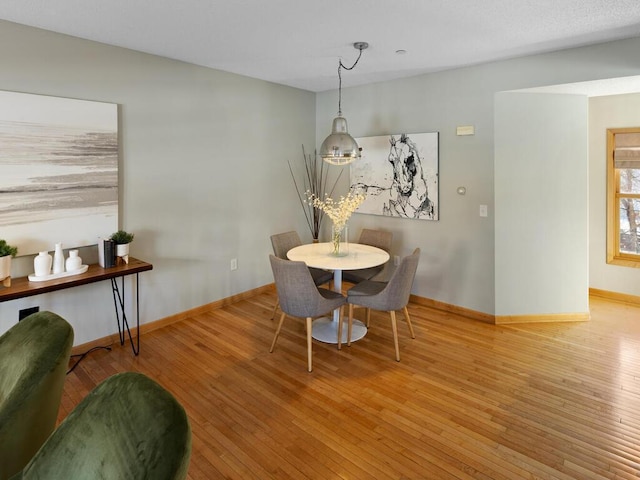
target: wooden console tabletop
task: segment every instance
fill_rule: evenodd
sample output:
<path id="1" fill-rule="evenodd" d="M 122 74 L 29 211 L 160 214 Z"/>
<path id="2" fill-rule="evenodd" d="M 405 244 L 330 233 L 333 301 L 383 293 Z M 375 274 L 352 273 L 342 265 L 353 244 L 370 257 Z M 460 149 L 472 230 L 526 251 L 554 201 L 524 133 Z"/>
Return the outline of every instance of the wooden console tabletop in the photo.
<path id="1" fill-rule="evenodd" d="M 61 290 L 111 279 L 111 285 L 121 346 L 125 344 L 125 333 L 128 335 L 134 355 L 138 356 L 140 347 L 139 315 L 139 293 L 138 276 L 140 272 L 152 270 L 153 265 L 129 256 L 129 263 L 107 268 L 100 267 L 98 263 L 89 265 L 87 272 L 50 280 L 33 282 L 29 281 L 28 276 L 11 279 L 11 286 L 0 289 L 0 302 L 4 302 Z M 135 310 L 137 338 L 135 345 L 125 311 L 124 276 L 135 275 L 136 286 L 135 290 L 136 294 Z M 121 278 L 122 287 L 118 287 L 117 278 Z M 99 347 L 109 349 L 111 347 Z"/>
<path id="2" fill-rule="evenodd" d="M 129 258 L 129 263 L 124 265 L 119 265 L 114 267 L 104 268 L 96 264 L 89 265 L 87 272 L 62 278 L 39 282 L 30 282 L 27 277 L 12 278 L 10 287 L 0 287 L 0 302 L 8 301 L 60 290 L 129 275 L 145 271 L 152 270 L 153 266 L 152 264 L 130 257 Z"/>

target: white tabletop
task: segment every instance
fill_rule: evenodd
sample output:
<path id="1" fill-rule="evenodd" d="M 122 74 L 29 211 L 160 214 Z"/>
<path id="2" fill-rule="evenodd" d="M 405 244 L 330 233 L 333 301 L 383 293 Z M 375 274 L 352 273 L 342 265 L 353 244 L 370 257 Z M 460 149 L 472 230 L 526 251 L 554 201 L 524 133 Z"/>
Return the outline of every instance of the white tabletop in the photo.
<path id="1" fill-rule="evenodd" d="M 383 264 L 389 260 L 389 254 L 383 250 L 372 246 L 354 243 L 348 243 L 348 255 L 339 257 L 332 254 L 334 243 L 329 242 L 308 244 L 295 247 L 287 252 L 287 257 L 294 261 L 304 261 L 308 266 L 328 270 L 334 270 L 334 289 L 338 292 L 342 292 L 342 270 L 354 270 L 372 267 Z M 324 317 L 317 319 L 313 322 L 313 338 L 328 343 L 337 343 L 337 336 L 340 308 L 334 311 L 332 319 Z M 367 327 L 361 322 L 354 319 L 352 330 L 352 342 L 361 339 L 366 335 Z M 342 332 L 344 344 L 347 340 L 346 328 Z"/>
<path id="2" fill-rule="evenodd" d="M 389 254 L 383 250 L 372 246 L 354 243 L 349 243 L 348 247 L 349 251 L 348 255 L 340 257 L 332 255 L 333 244 L 330 241 L 325 243 L 317 243 L 307 244 L 295 247 L 287 252 L 287 256 L 290 260 L 297 261 L 304 261 L 308 266 L 318 268 L 330 270 L 354 270 L 372 267 L 383 264 L 389 260 Z"/>

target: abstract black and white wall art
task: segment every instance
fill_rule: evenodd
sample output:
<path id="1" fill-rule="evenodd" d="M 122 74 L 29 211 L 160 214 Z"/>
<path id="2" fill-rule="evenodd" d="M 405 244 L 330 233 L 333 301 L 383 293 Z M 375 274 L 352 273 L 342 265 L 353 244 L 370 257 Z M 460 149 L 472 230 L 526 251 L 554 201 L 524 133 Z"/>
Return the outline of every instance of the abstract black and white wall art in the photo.
<path id="1" fill-rule="evenodd" d="M 0 236 L 19 248 L 20 256 L 53 249 L 55 243 L 62 242 L 64 248 L 96 244 L 99 236 L 112 233 L 118 229 L 118 134 L 117 105 L 106 103 L 10 92 L 0 92 Z"/>
<path id="2" fill-rule="evenodd" d="M 439 220 L 438 175 L 439 148 L 438 143 L 438 132 L 412 134 L 399 134 L 357 138 L 357 143 L 362 149 L 362 158 L 352 163 L 350 167 L 350 180 L 351 186 L 365 193 L 366 199 L 355 212 L 416 219 L 431 220 Z"/>

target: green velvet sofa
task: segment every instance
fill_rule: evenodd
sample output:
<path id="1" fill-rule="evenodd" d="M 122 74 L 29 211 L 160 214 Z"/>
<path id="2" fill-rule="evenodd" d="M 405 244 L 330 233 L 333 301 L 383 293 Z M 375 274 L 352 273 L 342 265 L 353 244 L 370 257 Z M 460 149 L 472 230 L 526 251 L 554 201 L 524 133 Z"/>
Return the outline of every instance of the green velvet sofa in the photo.
<path id="1" fill-rule="evenodd" d="M 111 376 L 90 392 L 58 427 L 22 472 L 18 473 L 12 480 L 100 479 L 105 480 L 181 480 L 186 478 L 191 450 L 191 430 L 185 410 L 170 393 L 153 380 L 140 373 L 126 372 Z"/>
<path id="2" fill-rule="evenodd" d="M 31 315 L 16 324 L 0 337 L 0 480 L 5 480 L 23 468 L 50 435 L 55 427 L 74 336 L 72 326 L 59 316 L 51 312 L 43 311 Z"/>

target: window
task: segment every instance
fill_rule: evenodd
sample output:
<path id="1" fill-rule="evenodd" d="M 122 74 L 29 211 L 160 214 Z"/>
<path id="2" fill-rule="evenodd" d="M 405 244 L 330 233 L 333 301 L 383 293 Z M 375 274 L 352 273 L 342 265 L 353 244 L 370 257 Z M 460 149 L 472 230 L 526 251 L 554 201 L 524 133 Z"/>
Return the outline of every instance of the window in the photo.
<path id="1" fill-rule="evenodd" d="M 607 136 L 607 193 L 608 197 L 607 216 L 607 263 L 621 265 L 640 267 L 640 127 L 629 128 L 607 129 Z"/>

